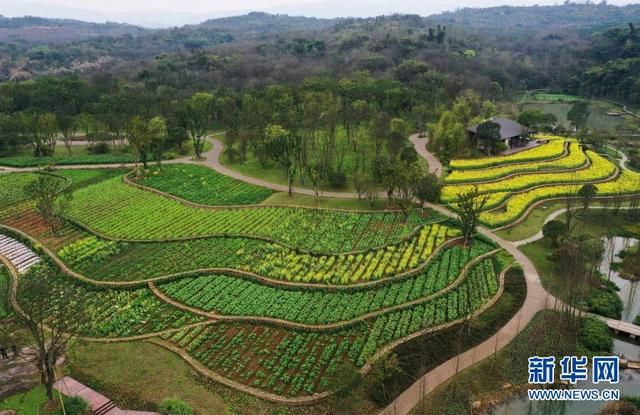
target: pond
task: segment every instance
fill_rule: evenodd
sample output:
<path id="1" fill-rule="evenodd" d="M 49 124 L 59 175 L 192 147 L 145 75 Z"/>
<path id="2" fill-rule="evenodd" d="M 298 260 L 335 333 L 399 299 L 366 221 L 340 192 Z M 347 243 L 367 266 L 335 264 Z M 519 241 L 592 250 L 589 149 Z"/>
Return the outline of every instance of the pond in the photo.
<path id="1" fill-rule="evenodd" d="M 634 318 L 640 313 L 640 294 L 638 289 L 640 282 L 636 281 L 631 281 L 620 277 L 619 273 L 612 269 L 611 264 L 621 260 L 619 255 L 622 251 L 638 244 L 638 239 L 622 237 L 606 237 L 602 239 L 604 243 L 604 252 L 603 259 L 599 267 L 599 271 L 607 278 L 616 284 L 621 289 L 618 293 L 624 304 L 624 309 L 622 315 L 622 321 L 633 322 Z"/>
<path id="2" fill-rule="evenodd" d="M 495 408 L 493 414 L 498 415 L 589 415 L 596 415 L 601 408 L 607 403 L 604 402 L 555 402 L 551 403 L 547 402 L 543 403 L 529 401 L 526 396 L 516 396 Z M 628 395 L 640 395 L 640 372 L 632 370 L 625 370 L 620 373 L 620 383 L 613 388 L 620 389 L 621 396 Z M 617 339 L 614 342 L 614 353 L 631 360 L 640 360 L 640 346 Z M 578 382 L 577 388 L 588 389 L 613 389 L 611 385 L 602 383 L 595 385 L 589 381 Z"/>
<path id="3" fill-rule="evenodd" d="M 604 115 L 604 109 L 597 106 L 592 105 L 590 114 L 587 121 L 588 126 L 615 132 L 617 127 L 628 128 L 628 124 L 625 117 L 615 117 Z M 523 105 L 523 110 L 536 109 L 542 110 L 544 112 L 554 114 L 558 120 L 558 123 L 563 126 L 568 128 L 570 123 L 567 118 L 567 114 L 572 109 L 572 104 L 559 102 L 557 103 L 527 103 Z"/>

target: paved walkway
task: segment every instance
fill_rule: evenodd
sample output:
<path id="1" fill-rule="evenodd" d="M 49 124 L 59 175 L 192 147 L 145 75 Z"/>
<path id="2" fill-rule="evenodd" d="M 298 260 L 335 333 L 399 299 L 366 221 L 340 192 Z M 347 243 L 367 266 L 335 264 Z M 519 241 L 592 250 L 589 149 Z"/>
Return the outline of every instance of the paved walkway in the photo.
<path id="1" fill-rule="evenodd" d="M 111 163 L 107 164 L 91 164 L 69 165 L 56 165 L 56 169 L 91 169 L 122 168 L 130 168 L 136 165 L 133 163 Z M 40 167 L 30 167 L 18 168 L 6 166 L 0 166 L 0 173 L 23 172 L 38 171 L 43 169 Z M 166 160 L 161 163 L 165 164 L 192 163 L 203 163 L 203 161 L 196 161 L 190 156 L 170 160 Z M 212 156 L 219 157 L 221 149 L 220 148 L 216 154 L 215 148 L 214 148 L 208 152 L 203 154 L 203 157 L 207 158 Z M 218 141 L 213 138 L 214 137 L 224 134 L 224 132 L 219 132 L 208 137 L 215 143 Z"/>
<path id="2" fill-rule="evenodd" d="M 419 138 L 419 134 L 414 134 L 409 137 L 409 139 L 413 144 L 416 151 L 420 156 L 427 160 L 429 168 L 429 172 L 438 175 L 436 176 L 441 176 L 443 171 L 443 167 L 441 163 L 437 157 L 427 150 L 426 146 L 429 141 L 428 137 Z"/>
<path id="3" fill-rule="evenodd" d="M 63 394 L 70 397 L 79 396 L 88 402 L 92 413 L 96 415 L 160 415 L 155 412 L 135 411 L 123 410 L 116 407 L 111 400 L 82 384 L 70 377 L 66 376 L 55 383 L 54 388 Z"/>
<path id="4" fill-rule="evenodd" d="M 628 169 L 627 165 L 628 159 L 627 155 L 622 152 L 618 149 L 612 146 L 607 144 L 606 147 L 616 151 L 619 156 L 621 157 L 619 161 L 621 169 Z"/>
<path id="5" fill-rule="evenodd" d="M 523 269 L 527 287 L 527 295 L 521 309 L 510 321 L 487 340 L 456 357 L 450 359 L 424 375 L 401 394 L 389 405 L 378 414 L 381 415 L 406 415 L 422 400 L 424 396 L 455 375 L 457 371 L 461 371 L 491 356 L 511 342 L 524 327 L 532 320 L 536 313 L 544 309 L 556 306 L 557 302 L 542 286 L 536 269 L 531 261 L 520 251 L 514 243 L 507 241 L 485 228 L 479 228 L 480 233 L 490 238 L 514 257 Z"/>

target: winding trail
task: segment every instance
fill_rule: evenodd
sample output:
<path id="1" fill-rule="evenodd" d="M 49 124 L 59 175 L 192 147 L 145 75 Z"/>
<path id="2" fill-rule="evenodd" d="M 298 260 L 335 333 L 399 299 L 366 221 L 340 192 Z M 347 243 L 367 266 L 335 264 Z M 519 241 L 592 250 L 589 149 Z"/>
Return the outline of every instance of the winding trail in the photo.
<path id="1" fill-rule="evenodd" d="M 544 289 L 537 271 L 531 260 L 519 250 L 519 246 L 532 242 L 542 237 L 541 231 L 536 235 L 521 241 L 513 242 L 504 239 L 485 227 L 479 227 L 477 231 L 495 242 L 515 258 L 522 268 L 525 277 L 527 289 L 527 295 L 522 307 L 511 320 L 494 334 L 491 338 L 459 355 L 450 359 L 428 372 L 415 382 L 378 414 L 381 415 L 407 415 L 430 392 L 459 372 L 471 366 L 492 355 L 510 343 L 538 312 L 548 308 L 557 308 L 563 304 Z M 447 216 L 456 216 L 443 206 L 429 204 L 429 207 Z M 428 153 L 422 142 L 412 140 L 419 154 Z M 565 212 L 562 210 L 551 215 L 547 220 L 552 220 Z M 625 165 L 621 163 L 623 170 Z"/>
<path id="2" fill-rule="evenodd" d="M 436 156 L 427 150 L 426 146 L 429 141 L 428 137 L 423 137 L 421 138 L 419 134 L 414 134 L 409 137 L 409 139 L 413 144 L 416 151 L 420 156 L 427 160 L 429 168 L 429 172 L 434 174 L 438 176 L 438 177 L 442 176 L 443 168 L 442 164 Z"/>
<path id="3" fill-rule="evenodd" d="M 619 161 L 621 169 L 628 169 L 627 164 L 628 160 L 628 156 L 624 153 L 622 152 L 618 149 L 612 146 L 607 144 L 606 147 L 616 151 L 616 152 L 621 158 Z"/>
<path id="4" fill-rule="evenodd" d="M 135 166 L 135 163 L 103 163 L 101 164 L 88 164 L 66 165 L 55 165 L 55 169 L 107 169 L 130 168 Z M 4 173 L 25 172 L 31 172 L 44 170 L 42 167 L 23 167 L 19 168 L 1 165 L 0 166 L 0 174 Z M 192 156 L 183 157 L 169 160 L 164 160 L 162 164 L 170 164 L 189 163 L 198 164 L 203 162 L 192 159 Z M 207 137 L 211 139 L 215 142 L 218 141 L 213 138 L 214 137 L 222 135 L 226 132 L 218 132 Z M 214 152 L 213 147 L 211 150 L 203 154 L 203 157 L 207 157 Z"/>
<path id="5" fill-rule="evenodd" d="M 553 307 L 559 302 L 542 287 L 539 275 L 532 262 L 518 249 L 517 245 L 500 237 L 486 228 L 479 228 L 479 232 L 492 240 L 515 258 L 522 268 L 525 277 L 527 289 L 527 295 L 521 308 L 506 325 L 502 327 L 491 337 L 478 345 L 455 357 L 450 359 L 428 372 L 415 382 L 378 414 L 381 415 L 404 415 L 409 413 L 427 394 L 459 372 L 473 365 L 490 356 L 510 343 L 517 335 L 533 318 L 539 311 Z M 453 215 L 450 211 L 438 206 L 429 206 L 444 214 Z"/>

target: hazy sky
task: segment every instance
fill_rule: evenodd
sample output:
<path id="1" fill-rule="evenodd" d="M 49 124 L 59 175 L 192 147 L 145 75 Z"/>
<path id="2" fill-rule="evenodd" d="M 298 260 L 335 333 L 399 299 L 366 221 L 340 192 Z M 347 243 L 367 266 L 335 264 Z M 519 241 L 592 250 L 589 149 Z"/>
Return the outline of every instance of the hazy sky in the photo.
<path id="1" fill-rule="evenodd" d="M 204 13 L 234 10 L 258 10 L 281 6 L 292 6 L 305 4 L 322 3 L 322 0 L 237 0 L 231 1 L 205 0 L 109 0 L 35 0 L 34 2 L 80 9 L 87 9 L 106 12 L 126 12 L 144 10 L 171 10 L 189 13 Z M 460 0 L 450 1 L 416 0 L 415 4 L 441 10 L 451 10 L 459 7 L 472 6 L 483 6 L 509 4 L 515 5 L 554 4 L 562 2 L 557 0 Z M 626 4 L 634 2 L 629 0 L 610 0 L 609 4 Z M 393 4 L 394 1 L 374 0 L 370 3 L 382 3 Z"/>
<path id="2" fill-rule="evenodd" d="M 563 2 L 563 0 L 368 0 L 192 0 L 0 0 L 0 14 L 9 17 L 17 17 L 27 15 L 54 18 L 66 18 L 96 22 L 112 21 L 129 23 L 149 27 L 167 27 L 199 23 L 207 19 L 242 14 L 252 11 L 331 18 L 336 17 L 364 17 L 393 14 L 392 13 L 429 15 L 462 7 L 484 7 L 509 4 L 514 5 L 551 5 Z M 609 0 L 610 4 L 628 4 L 639 0 Z"/>

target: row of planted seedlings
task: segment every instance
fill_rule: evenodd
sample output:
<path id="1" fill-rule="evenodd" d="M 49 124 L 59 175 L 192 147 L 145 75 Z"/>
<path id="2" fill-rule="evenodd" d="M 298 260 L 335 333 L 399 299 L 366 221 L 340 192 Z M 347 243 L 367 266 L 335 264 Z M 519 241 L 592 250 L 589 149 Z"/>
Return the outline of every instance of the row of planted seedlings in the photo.
<path id="1" fill-rule="evenodd" d="M 220 235 L 258 237 L 280 242 L 302 251 L 327 252 L 337 253 L 369 249 L 396 242 L 415 232 L 417 226 L 434 221 L 432 212 L 424 218 L 419 210 L 413 210 L 407 215 L 401 212 L 365 212 L 285 207 L 210 209 L 187 206 L 177 201 L 129 186 L 114 178 L 76 190 L 69 210 L 69 218 L 106 237 L 133 240 L 153 240 L 162 241 Z"/>
<path id="2" fill-rule="evenodd" d="M 346 327 L 323 331 L 302 331 L 267 325 L 224 323 L 188 329 L 162 336 L 165 340 L 182 348 L 204 366 L 236 382 L 275 394 L 291 396 L 310 395 L 327 390 L 336 369 L 347 362 L 361 367 L 381 349 L 420 331 L 458 320 L 463 316 L 479 311 L 499 290 L 498 274 L 500 270 L 493 258 L 487 258 L 472 268 L 464 282 L 441 298 Z"/>
<path id="3" fill-rule="evenodd" d="M 308 325 L 327 325 L 346 322 L 383 310 L 420 300 L 438 293 L 446 288 L 458 278 L 463 267 L 478 256 L 487 253 L 493 248 L 489 245 L 477 240 L 469 249 L 455 246 L 442 251 L 419 272 L 407 278 L 392 280 L 380 285 L 357 287 L 339 291 L 281 286 L 277 287 L 269 286 L 252 281 L 221 274 L 182 278 L 178 280 L 158 285 L 159 289 L 170 298 L 191 307 L 204 311 L 222 315 L 252 317 L 265 317 Z"/>
<path id="4" fill-rule="evenodd" d="M 128 281 L 156 278 L 165 275 L 214 268 L 231 268 L 256 274 L 271 279 L 299 283 L 311 283 L 345 285 L 376 281 L 410 271 L 424 265 L 432 253 L 447 241 L 460 235 L 454 223 L 447 222 L 423 226 L 409 239 L 385 247 L 354 254 L 317 254 L 299 253 L 285 246 L 251 238 L 227 237 L 218 237 L 185 241 L 154 243 L 131 243 L 111 241 L 88 235 L 67 245 L 58 251 L 58 256 L 74 269 L 97 280 Z M 180 252 L 180 257 L 174 254 Z"/>

